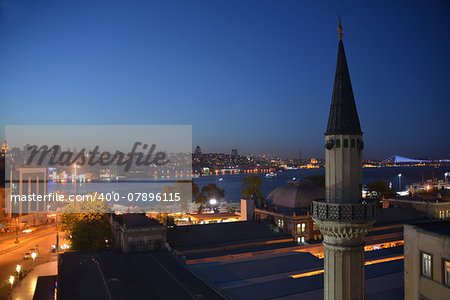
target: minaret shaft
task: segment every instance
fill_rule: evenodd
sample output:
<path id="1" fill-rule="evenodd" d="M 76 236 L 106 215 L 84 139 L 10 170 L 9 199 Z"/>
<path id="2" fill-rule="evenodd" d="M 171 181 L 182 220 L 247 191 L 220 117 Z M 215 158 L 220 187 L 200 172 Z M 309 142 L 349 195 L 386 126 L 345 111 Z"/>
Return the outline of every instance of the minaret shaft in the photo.
<path id="1" fill-rule="evenodd" d="M 325 157 L 326 170 L 325 175 L 326 197 L 326 202 L 343 203 L 359 203 L 361 199 L 362 173 L 362 150 L 358 148 L 362 140 L 361 134 L 355 134 L 351 135 L 326 135 L 325 143 L 332 141 L 336 144 L 332 149 L 326 150 Z"/>

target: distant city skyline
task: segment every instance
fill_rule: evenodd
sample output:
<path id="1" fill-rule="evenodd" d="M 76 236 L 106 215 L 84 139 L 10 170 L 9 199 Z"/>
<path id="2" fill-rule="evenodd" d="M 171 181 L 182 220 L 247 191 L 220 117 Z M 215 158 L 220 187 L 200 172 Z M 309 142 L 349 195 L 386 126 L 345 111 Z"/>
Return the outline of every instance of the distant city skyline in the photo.
<path id="1" fill-rule="evenodd" d="M 447 137 L 450 103 L 450 2 L 437 0 L 429 2 L 419 1 L 337 2 L 283 1 L 194 1 L 148 2 L 95 1 L 48 1 L 44 2 L 0 1 L 0 16 L 0 138 L 3 142 L 5 125 L 120 125 L 133 124 L 192 125 L 192 151 L 198 144 L 204 152 L 231 153 L 231 149 L 237 149 L 239 154 L 255 154 L 272 153 L 281 157 L 304 157 L 324 158 L 324 139 L 335 70 L 338 41 L 336 28 L 338 16 L 342 17 L 345 48 L 354 92 L 365 141 L 364 158 L 381 160 L 395 154 L 413 158 L 450 158 L 450 141 Z"/>

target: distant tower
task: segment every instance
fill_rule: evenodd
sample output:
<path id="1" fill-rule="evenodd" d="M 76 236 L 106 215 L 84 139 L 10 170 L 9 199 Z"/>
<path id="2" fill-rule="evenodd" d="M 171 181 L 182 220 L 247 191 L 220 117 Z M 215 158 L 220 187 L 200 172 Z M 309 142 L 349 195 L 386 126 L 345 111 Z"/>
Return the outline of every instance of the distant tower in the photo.
<path id="1" fill-rule="evenodd" d="M 364 146 L 360 124 L 353 93 L 342 38 L 342 26 L 339 18 L 339 41 L 336 71 L 327 130 L 325 134 L 326 194 L 326 200 L 317 200 L 313 202 L 313 219 L 324 236 L 323 244 L 325 253 L 324 262 L 324 300 L 364 299 L 364 237 L 375 221 L 375 202 L 361 200 L 362 166 L 362 151 Z"/>
<path id="2" fill-rule="evenodd" d="M 2 154 L 5 154 L 9 151 L 9 147 L 6 141 L 7 140 L 5 140 L 2 145 L 2 146 L 1 150 Z"/>
<path id="3" fill-rule="evenodd" d="M 238 155 L 238 150 L 236 149 L 232 149 L 231 152 L 231 156 L 235 156 L 234 157 Z"/>
<path id="4" fill-rule="evenodd" d="M 197 146 L 194 153 L 199 155 L 200 154 L 202 153 L 200 146 Z"/>

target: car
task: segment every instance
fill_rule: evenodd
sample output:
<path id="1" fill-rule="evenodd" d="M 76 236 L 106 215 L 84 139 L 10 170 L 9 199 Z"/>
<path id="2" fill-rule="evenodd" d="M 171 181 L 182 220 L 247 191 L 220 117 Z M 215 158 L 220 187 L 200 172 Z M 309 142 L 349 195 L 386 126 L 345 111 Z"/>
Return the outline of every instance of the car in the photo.
<path id="1" fill-rule="evenodd" d="M 30 259 L 31 257 L 31 255 L 28 251 L 26 254 L 25 252 L 24 259 Z"/>

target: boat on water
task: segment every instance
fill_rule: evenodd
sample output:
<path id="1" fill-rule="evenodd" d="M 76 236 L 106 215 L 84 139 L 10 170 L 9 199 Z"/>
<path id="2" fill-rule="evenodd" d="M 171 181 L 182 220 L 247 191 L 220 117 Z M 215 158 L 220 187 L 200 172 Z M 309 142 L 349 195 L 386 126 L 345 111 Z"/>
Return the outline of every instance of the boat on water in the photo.
<path id="1" fill-rule="evenodd" d="M 266 178 L 272 178 L 277 177 L 278 174 L 274 172 L 270 172 L 270 173 L 265 174 Z"/>

